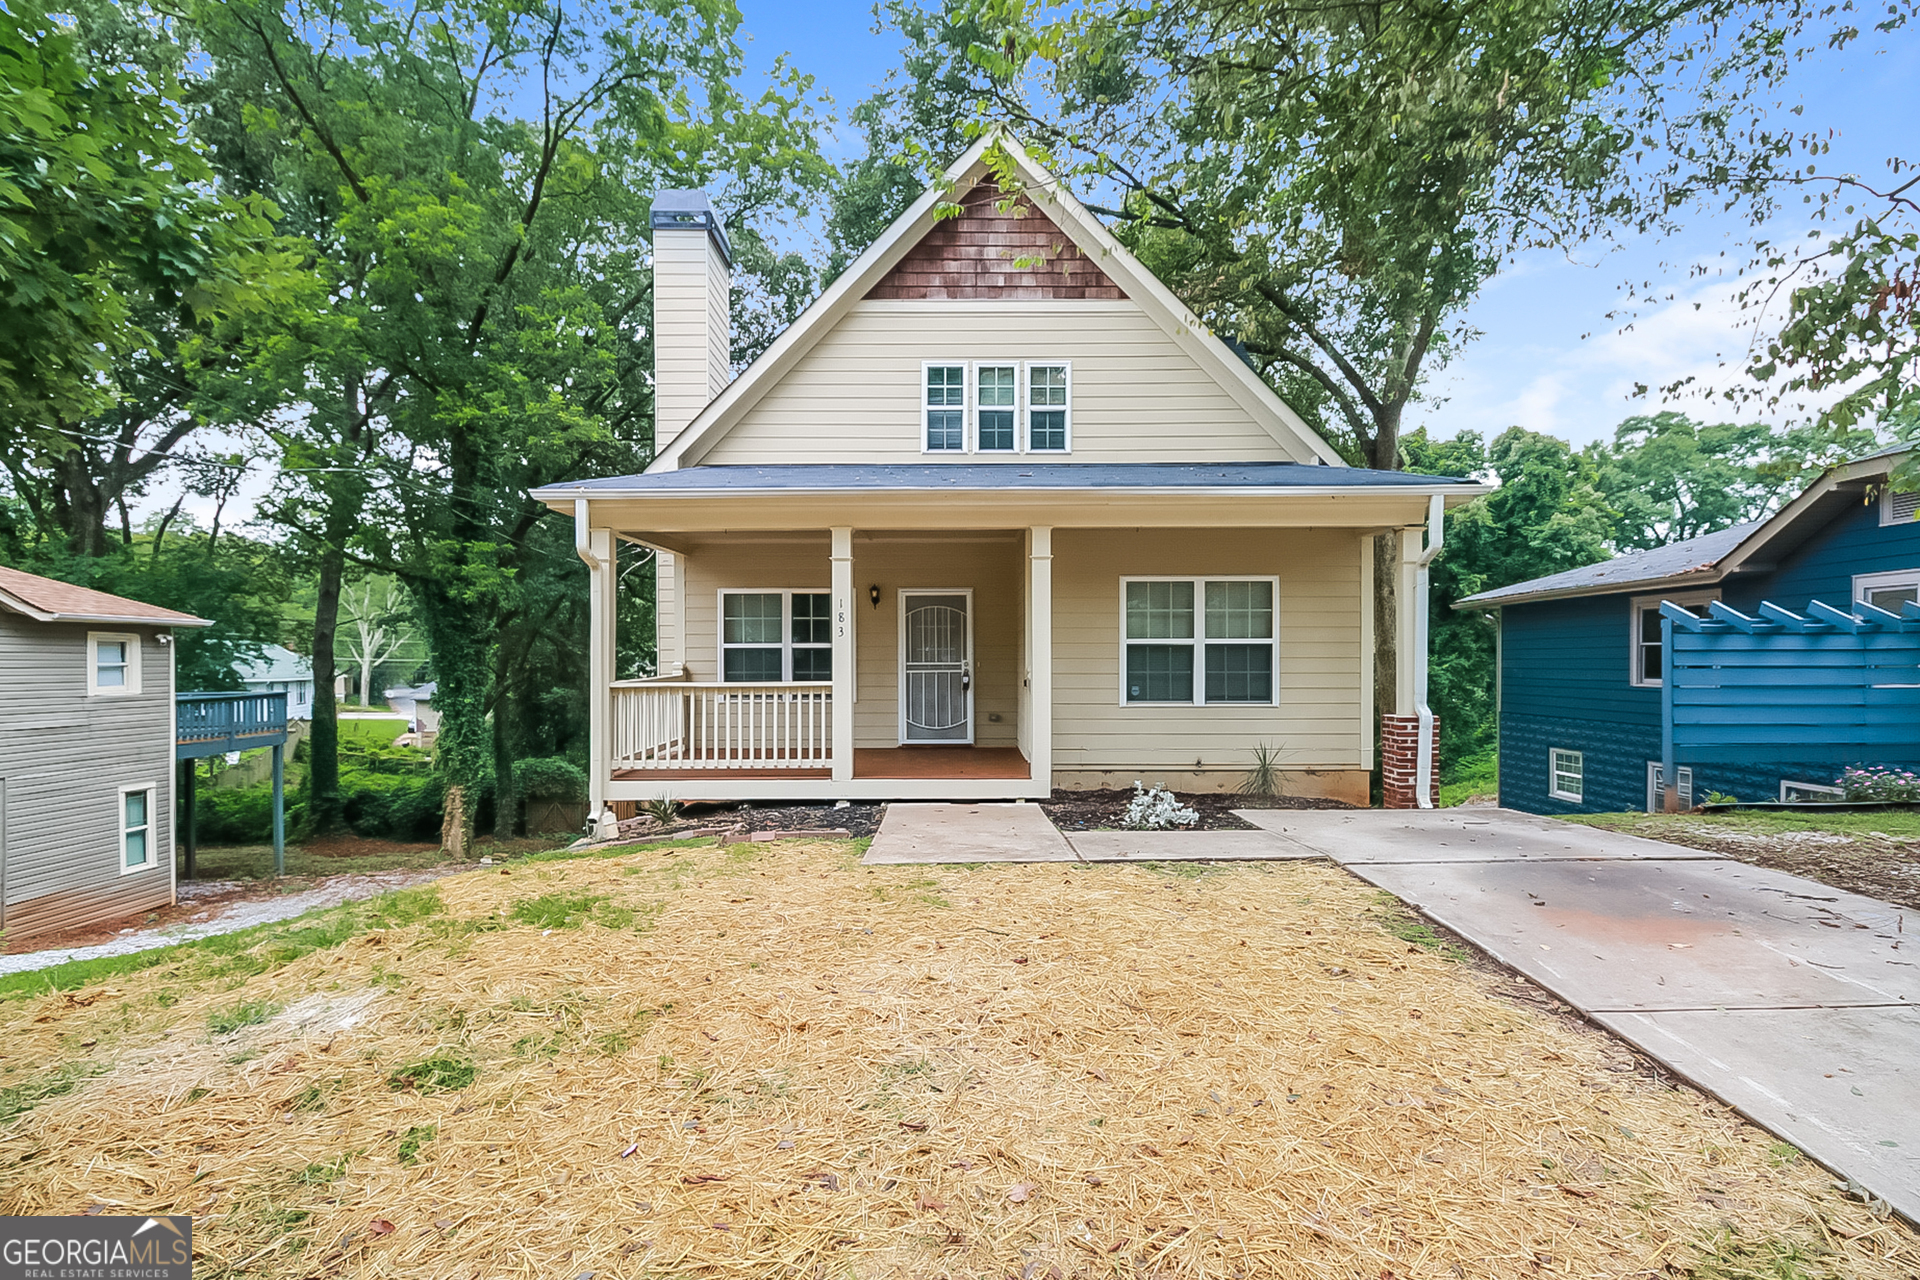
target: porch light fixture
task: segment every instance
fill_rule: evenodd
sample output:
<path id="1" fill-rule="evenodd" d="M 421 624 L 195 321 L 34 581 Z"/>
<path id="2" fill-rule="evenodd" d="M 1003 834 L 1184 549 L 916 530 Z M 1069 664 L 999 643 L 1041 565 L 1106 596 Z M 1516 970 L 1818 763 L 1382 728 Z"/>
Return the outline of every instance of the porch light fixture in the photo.
<path id="1" fill-rule="evenodd" d="M 881 601 L 882 595 L 881 587 L 877 584 L 871 584 L 868 591 L 869 598 L 874 609 L 877 609 Z"/>

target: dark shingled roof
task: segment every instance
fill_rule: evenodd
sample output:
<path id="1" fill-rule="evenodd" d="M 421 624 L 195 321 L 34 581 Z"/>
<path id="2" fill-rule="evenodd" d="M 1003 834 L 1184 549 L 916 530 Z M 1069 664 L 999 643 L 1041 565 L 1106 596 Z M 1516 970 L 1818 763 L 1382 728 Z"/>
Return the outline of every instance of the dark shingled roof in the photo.
<path id="1" fill-rule="evenodd" d="M 1518 583 L 1462 599 L 1455 606 L 1506 604 L 1539 597 L 1601 594 L 1654 584 L 1668 578 L 1710 568 L 1766 522 L 1756 521 L 1653 549 L 1625 554 L 1599 563 Z"/>
<path id="2" fill-rule="evenodd" d="M 783 491 L 1031 490 L 1213 488 L 1390 488 L 1475 485 L 1475 480 L 1353 468 L 1289 463 L 1178 464 L 1174 463 L 954 463 L 914 464 L 807 464 L 694 466 L 672 471 L 554 484 L 536 491 L 536 497 L 555 499 L 611 491 L 677 494 Z"/>

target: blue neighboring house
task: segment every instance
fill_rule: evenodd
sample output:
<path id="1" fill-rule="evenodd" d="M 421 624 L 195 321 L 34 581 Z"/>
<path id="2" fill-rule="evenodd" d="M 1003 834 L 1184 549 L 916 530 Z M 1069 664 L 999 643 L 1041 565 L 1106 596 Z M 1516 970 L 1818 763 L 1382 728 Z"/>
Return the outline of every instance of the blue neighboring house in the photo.
<path id="1" fill-rule="evenodd" d="M 1801 611 L 1814 599 L 1846 611 L 1861 603 L 1898 614 L 1906 602 L 1920 603 L 1920 492 L 1892 492 L 1887 479 L 1907 451 L 1892 451 L 1832 468 L 1771 518 L 1468 597 L 1454 607 L 1498 612 L 1500 802 L 1505 807 L 1545 814 L 1656 809 L 1662 799 L 1662 600 L 1704 616 L 1712 600 L 1751 615 L 1764 601 Z M 1676 769 L 1682 807 L 1714 790 L 1749 801 L 1833 797 L 1830 787 L 1843 768 L 1855 764 L 1920 765 L 1920 724 L 1909 747 L 1893 749 L 1900 759 L 1845 758 L 1813 749 L 1806 757 Z"/>

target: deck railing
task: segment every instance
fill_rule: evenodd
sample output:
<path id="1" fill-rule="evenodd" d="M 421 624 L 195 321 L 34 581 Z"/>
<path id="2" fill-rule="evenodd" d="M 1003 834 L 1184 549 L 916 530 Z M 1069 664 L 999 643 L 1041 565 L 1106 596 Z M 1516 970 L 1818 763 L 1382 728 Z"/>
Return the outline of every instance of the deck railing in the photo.
<path id="1" fill-rule="evenodd" d="M 612 765 L 616 770 L 721 769 L 822 769 L 832 765 L 831 685 L 827 683 L 694 683 L 670 680 L 622 681 L 612 686 L 611 743 Z"/>
<path id="2" fill-rule="evenodd" d="M 288 729 L 287 692 L 183 692 L 176 696 L 176 744 L 187 755 L 206 755 L 285 742 Z"/>

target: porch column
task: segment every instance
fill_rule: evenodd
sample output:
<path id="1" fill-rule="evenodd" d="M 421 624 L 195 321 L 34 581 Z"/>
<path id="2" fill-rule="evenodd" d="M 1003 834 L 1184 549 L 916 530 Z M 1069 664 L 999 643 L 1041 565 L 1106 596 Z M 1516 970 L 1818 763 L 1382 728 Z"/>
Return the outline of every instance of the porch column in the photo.
<path id="1" fill-rule="evenodd" d="M 1400 530 L 1400 554 L 1396 569 L 1395 633 L 1396 655 L 1395 705 L 1394 714 L 1404 716 L 1416 715 L 1418 700 L 1418 667 L 1425 659 L 1418 634 L 1417 609 L 1419 562 L 1422 550 L 1422 529 L 1416 528 Z"/>
<path id="2" fill-rule="evenodd" d="M 854 742 L 854 709 L 856 682 L 854 622 L 856 615 L 853 581 L 852 528 L 832 527 L 831 534 L 831 585 L 833 604 L 831 721 L 832 741 L 832 778 L 835 783 L 848 782 L 853 778 Z"/>
<path id="3" fill-rule="evenodd" d="M 1052 607 L 1053 601 L 1051 527 L 1030 527 L 1027 572 L 1028 668 L 1026 676 L 1028 686 L 1030 778 L 1045 785 L 1050 793 L 1052 776 Z"/>
<path id="4" fill-rule="evenodd" d="M 616 548 L 611 529 L 589 527 L 587 501 L 576 502 L 576 551 L 588 567 L 590 607 L 589 698 L 589 812 L 595 819 L 604 812 L 612 762 L 611 685 L 614 675 L 617 574 Z"/>

